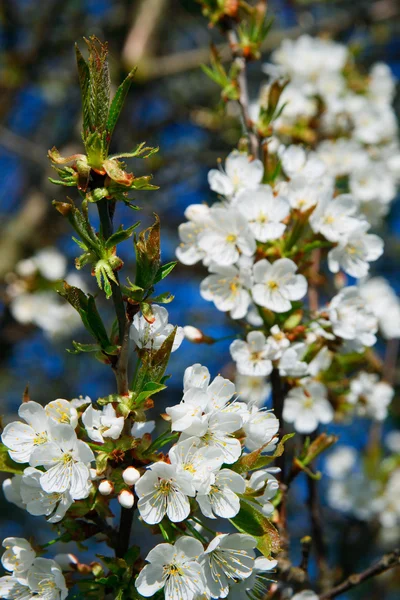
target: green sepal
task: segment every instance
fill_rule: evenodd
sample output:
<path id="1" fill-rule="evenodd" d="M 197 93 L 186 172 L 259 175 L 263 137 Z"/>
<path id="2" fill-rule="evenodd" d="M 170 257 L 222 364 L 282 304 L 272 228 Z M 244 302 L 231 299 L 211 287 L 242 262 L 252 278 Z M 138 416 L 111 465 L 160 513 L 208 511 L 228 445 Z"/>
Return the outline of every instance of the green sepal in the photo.
<path id="1" fill-rule="evenodd" d="M 156 296 L 154 296 L 149 299 L 152 303 L 163 304 L 167 304 L 173 301 L 174 297 L 170 292 L 166 292 Z"/>

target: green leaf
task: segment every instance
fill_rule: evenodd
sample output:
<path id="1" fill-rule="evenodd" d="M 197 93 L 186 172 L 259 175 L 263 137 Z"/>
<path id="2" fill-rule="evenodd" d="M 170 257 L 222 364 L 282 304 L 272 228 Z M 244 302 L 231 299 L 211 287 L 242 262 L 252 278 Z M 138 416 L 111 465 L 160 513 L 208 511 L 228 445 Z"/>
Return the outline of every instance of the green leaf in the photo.
<path id="1" fill-rule="evenodd" d="M 151 381 L 151 382 L 146 383 L 143 389 L 137 396 L 134 403 L 136 407 L 143 403 L 146 399 L 163 390 L 167 387 L 163 384 Z"/>
<path id="2" fill-rule="evenodd" d="M 24 464 L 17 463 L 11 459 L 9 455 L 8 450 L 6 446 L 0 442 L 0 472 L 4 472 L 14 474 L 22 474 L 24 470 L 28 465 Z"/>
<path id="3" fill-rule="evenodd" d="M 108 239 L 105 244 L 107 249 L 111 249 L 118 244 L 128 239 L 132 236 L 134 231 L 138 226 L 141 222 L 137 222 L 125 230 L 121 227 L 114 233 Z"/>
<path id="4" fill-rule="evenodd" d="M 129 72 L 129 73 L 125 79 L 120 85 L 117 90 L 114 96 L 110 106 L 107 122 L 107 129 L 109 136 L 111 136 L 119 117 L 121 111 L 133 80 L 136 70 L 136 68 Z"/>
<path id="5" fill-rule="evenodd" d="M 89 95 L 90 77 L 89 67 L 87 63 L 84 59 L 82 53 L 81 53 L 77 44 L 75 44 L 76 59 L 77 63 L 79 81 L 81 92 L 83 119 L 83 129 L 85 138 L 91 128 L 90 105 Z"/>
<path id="6" fill-rule="evenodd" d="M 138 240 L 135 241 L 136 263 L 136 271 L 135 284 L 144 289 L 148 289 L 153 285 L 155 278 L 159 271 L 160 265 L 160 224 L 158 216 L 155 214 L 155 223 L 150 227 L 140 233 Z"/>
<path id="7" fill-rule="evenodd" d="M 136 386 L 138 390 L 143 390 L 145 386 L 148 382 L 160 382 L 164 375 L 172 350 L 177 328 L 176 326 L 168 337 L 164 341 L 161 347 L 156 351 L 144 349 L 139 353 L 142 361 L 142 365 L 137 375 Z"/>
<path id="8" fill-rule="evenodd" d="M 108 52 L 107 44 L 103 44 L 96 36 L 91 36 L 85 41 L 89 49 L 89 57 L 88 66 L 90 75 L 89 90 L 89 95 L 92 130 L 96 129 L 100 132 L 107 130 L 107 121 L 109 112 L 110 96 L 110 78 L 107 58 Z"/>
<path id="9" fill-rule="evenodd" d="M 285 442 L 296 434 L 292 433 L 284 436 L 283 437 L 277 446 L 273 455 L 263 456 L 262 452 L 266 446 L 262 446 L 258 449 L 246 455 L 244 455 L 234 464 L 230 466 L 231 469 L 239 473 L 243 473 L 252 470 L 261 468 L 267 465 L 275 459 L 283 454 Z"/>
<path id="10" fill-rule="evenodd" d="M 156 274 L 154 281 L 154 283 L 156 283 L 168 276 L 177 264 L 177 261 L 174 261 L 167 263 L 159 268 Z"/>
<path id="11" fill-rule="evenodd" d="M 270 464 L 276 458 L 282 455 L 284 451 L 285 442 L 294 437 L 295 433 L 291 433 L 283 436 L 277 446 L 273 455 L 264 456 L 260 456 L 256 462 L 252 469 L 259 469 Z"/>
<path id="12" fill-rule="evenodd" d="M 70 285 L 64 281 L 62 288 L 57 289 L 58 293 L 67 300 L 80 315 L 84 326 L 98 341 L 102 349 L 108 348 L 112 346 L 97 308 L 94 297 L 90 295 L 86 295 L 83 291 L 76 287 Z"/>
<path id="13" fill-rule="evenodd" d="M 280 548 L 280 540 L 278 531 L 270 521 L 259 511 L 247 502 L 242 500 L 239 513 L 233 518 L 229 520 L 239 532 L 250 535 L 257 541 L 257 548 L 265 557 L 269 558 L 272 552 L 277 553 Z"/>

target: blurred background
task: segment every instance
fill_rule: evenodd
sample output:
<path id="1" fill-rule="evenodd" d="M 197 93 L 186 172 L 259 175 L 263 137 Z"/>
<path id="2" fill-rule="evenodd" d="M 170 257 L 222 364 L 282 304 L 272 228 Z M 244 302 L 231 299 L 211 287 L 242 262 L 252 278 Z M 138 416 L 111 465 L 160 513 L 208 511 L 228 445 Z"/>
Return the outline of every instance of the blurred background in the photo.
<path id="1" fill-rule="evenodd" d="M 68 265 L 57 265 L 63 273 L 72 273 L 77 250 L 66 221 L 51 206 L 52 199 L 62 200 L 66 192 L 47 181 L 53 174 L 47 158 L 47 150 L 55 145 L 64 156 L 80 151 L 80 99 L 73 45 L 92 34 L 109 41 L 112 81 L 117 85 L 135 64 L 139 68 L 113 139 L 112 152 L 129 150 L 145 139 L 148 145 L 160 147 L 160 152 L 146 161 L 134 161 L 134 174 L 153 172 L 158 192 L 138 192 L 134 201 L 144 209 L 139 218 L 148 226 L 155 211 L 161 217 L 163 262 L 174 260 L 178 226 L 188 205 L 211 200 L 206 173 L 235 146 L 241 133 L 233 110 L 224 115 L 219 104 L 219 89 L 201 72 L 200 65 L 208 60 L 210 42 L 224 44 L 217 31 L 209 29 L 196 0 L 3 0 L 0 5 L 0 173 L 0 411 L 7 423 L 15 414 L 27 384 L 32 400 L 44 403 L 59 397 L 72 398 L 86 394 L 94 399 L 115 391 L 111 370 L 84 354 L 77 357 L 66 352 L 72 340 L 89 341 L 72 316 L 59 309 L 56 326 L 48 324 L 54 320 L 51 303 L 33 324 L 26 314 L 27 306 L 19 307 L 19 320 L 10 302 L 18 290 L 19 278 L 33 266 L 27 259 L 44 248 L 57 247 L 68 259 Z M 298 37 L 301 33 L 326 34 L 357 48 L 359 61 L 366 69 L 376 60 L 388 63 L 394 75 L 400 79 L 400 5 L 394 0 L 321 0 L 276 0 L 268 3 L 275 22 L 267 39 L 263 61 L 284 37 Z M 199 296 L 199 283 L 205 274 L 201 266 L 189 267 L 178 265 L 168 280 L 168 290 L 177 297 L 168 307 L 172 324 L 194 325 L 222 341 L 211 346 L 193 345 L 187 342 L 171 357 L 169 386 L 161 401 L 167 406 L 180 401 L 184 368 L 196 362 L 206 364 L 214 377 L 223 368 L 229 375 L 229 345 L 235 332 L 224 315 Z M 324 507 L 331 560 L 340 556 L 343 576 L 366 565 L 386 548 L 378 544 L 373 527 Z M 35 519 L 1 499 L 0 518 L 1 536 L 35 534 L 40 542 L 51 539 L 52 533 L 43 520 Z M 372 271 L 385 276 L 399 293 L 398 271 L 400 216 L 399 203 L 394 203 L 382 233 L 386 243 L 386 255 Z M 304 482 L 300 476 L 292 498 L 291 515 L 294 550 L 298 551 L 298 540 L 310 530 L 304 506 Z M 400 598 L 395 577 L 371 581 L 368 591 L 356 591 L 346 598 L 391 599 Z M 342 441 L 362 448 L 369 430 L 361 419 L 350 431 L 335 425 L 329 430 L 340 433 Z M 255 99 L 264 78 L 258 62 L 250 67 L 250 90 Z M 139 216 L 119 204 L 116 221 L 128 226 Z M 132 241 L 122 246 L 127 275 L 133 261 Z M 79 274 L 86 289 L 94 294 L 97 288 L 88 271 Z M 46 279 L 45 266 L 40 284 L 45 292 L 51 290 L 55 271 Z M 400 418 L 395 406 L 387 428 L 395 427 Z"/>

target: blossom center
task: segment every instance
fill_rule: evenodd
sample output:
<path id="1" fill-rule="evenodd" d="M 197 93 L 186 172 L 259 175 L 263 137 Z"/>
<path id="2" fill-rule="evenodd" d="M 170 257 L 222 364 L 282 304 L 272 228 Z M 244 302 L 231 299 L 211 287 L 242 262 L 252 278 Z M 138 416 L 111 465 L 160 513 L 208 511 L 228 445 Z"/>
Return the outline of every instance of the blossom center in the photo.
<path id="1" fill-rule="evenodd" d="M 73 457 L 71 453 L 68 452 L 63 454 L 62 461 L 64 464 L 68 464 L 72 462 L 73 461 Z"/>
<path id="2" fill-rule="evenodd" d="M 237 238 L 238 237 L 234 234 L 229 234 L 228 236 L 227 234 L 226 240 L 228 243 L 232 243 L 236 242 Z"/>
<path id="3" fill-rule="evenodd" d="M 171 485 L 172 487 L 172 482 L 169 480 L 162 479 L 164 480 L 160 480 L 157 487 L 158 487 L 158 491 L 160 494 L 167 495 L 170 493 Z"/>
<path id="4" fill-rule="evenodd" d="M 47 435 L 44 433 L 38 433 L 34 438 L 33 442 L 34 442 L 35 445 L 39 445 L 43 444 L 47 442 Z"/>
<path id="5" fill-rule="evenodd" d="M 274 280 L 270 280 L 267 285 L 270 290 L 273 291 L 277 290 L 279 288 L 279 284 L 275 281 Z"/>
<path id="6" fill-rule="evenodd" d="M 184 575 L 182 568 L 178 565 L 173 563 L 173 564 L 168 565 L 164 566 L 164 571 L 166 576 L 169 577 L 180 577 Z"/>

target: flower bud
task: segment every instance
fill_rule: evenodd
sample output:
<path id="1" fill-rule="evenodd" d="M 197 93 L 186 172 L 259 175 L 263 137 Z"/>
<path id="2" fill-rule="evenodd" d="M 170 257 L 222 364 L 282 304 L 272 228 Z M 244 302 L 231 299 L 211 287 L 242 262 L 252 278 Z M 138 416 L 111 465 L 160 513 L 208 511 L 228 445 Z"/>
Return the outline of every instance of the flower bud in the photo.
<path id="1" fill-rule="evenodd" d="M 122 490 L 118 496 L 118 500 L 120 504 L 123 508 L 129 509 L 133 507 L 134 501 L 134 497 L 132 493 L 130 491 L 126 490 Z"/>
<path id="2" fill-rule="evenodd" d="M 201 342 L 203 338 L 203 334 L 200 330 L 195 327 L 188 325 L 183 328 L 185 338 L 192 342 Z"/>
<path id="3" fill-rule="evenodd" d="M 107 480 L 104 480 L 100 482 L 98 489 L 100 493 L 101 494 L 106 496 L 111 494 L 113 492 L 114 488 L 113 483 Z"/>
<path id="4" fill-rule="evenodd" d="M 127 485 L 132 486 L 136 484 L 140 477 L 140 472 L 135 468 L 131 466 L 130 466 L 123 471 L 122 476 L 124 481 Z"/>
<path id="5" fill-rule="evenodd" d="M 193 326 L 188 325 L 183 328 L 184 337 L 189 341 L 193 343 L 203 343 L 210 344 L 214 342 L 212 338 L 206 335 L 199 329 Z"/>
<path id="6" fill-rule="evenodd" d="M 72 554 L 62 553 L 63 554 L 58 554 L 53 558 L 58 564 L 61 567 L 62 571 L 72 571 L 77 570 L 79 565 L 79 561 L 76 556 Z"/>

